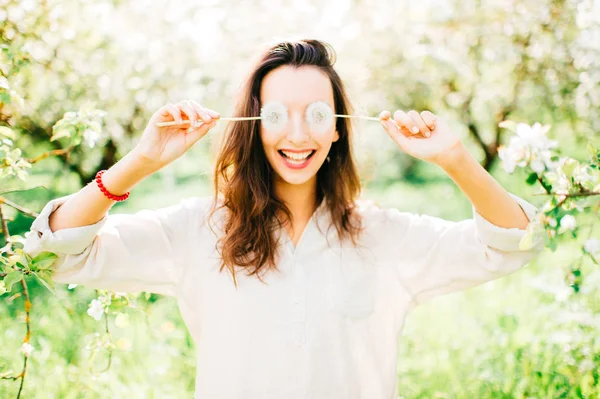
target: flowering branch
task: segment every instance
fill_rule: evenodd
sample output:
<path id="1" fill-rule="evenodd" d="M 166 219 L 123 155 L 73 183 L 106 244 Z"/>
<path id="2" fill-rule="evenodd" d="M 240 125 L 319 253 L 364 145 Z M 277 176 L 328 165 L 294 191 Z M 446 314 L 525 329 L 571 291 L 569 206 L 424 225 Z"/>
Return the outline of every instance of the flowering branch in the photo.
<path id="1" fill-rule="evenodd" d="M 21 373 L 15 376 L 2 376 L 1 379 L 10 379 L 14 380 L 21 379 L 20 384 L 16 399 L 20 399 L 24 384 L 27 368 L 28 357 L 33 348 L 29 342 L 31 337 L 31 323 L 30 316 L 31 304 L 28 287 L 23 277 L 21 277 L 20 282 L 24 298 L 26 333 L 25 337 L 23 341 L 22 350 L 24 357 Z M 13 255 L 12 243 L 7 223 L 2 210 L 2 205 L 6 201 L 0 201 L 0 222 L 3 231 L 4 237 L 8 247 L 7 252 L 9 255 Z M 3 273 L 5 278 L 8 274 L 7 273 Z"/>
<path id="2" fill-rule="evenodd" d="M 499 156 L 502 161 L 502 166 L 507 173 L 513 173 L 517 167 L 524 169 L 528 174 L 527 183 L 531 185 L 539 183 L 545 192 L 533 194 L 550 197 L 536 217 L 528 227 L 521 244 L 526 247 L 531 244 L 536 236 L 544 239 L 545 246 L 554 251 L 558 246 L 558 237 L 563 235 L 576 239 L 582 226 L 578 227 L 577 213 L 590 213 L 595 220 L 600 208 L 600 192 L 600 151 L 590 142 L 587 147 L 591 157 L 589 162 L 581 162 L 569 157 L 559 155 L 553 150 L 559 146 L 557 142 L 546 137 L 550 127 L 536 123 L 532 126 L 510 121 L 502 121 L 499 126 L 517 133 L 510 138 L 508 145 L 499 147 Z M 581 271 L 584 259 L 589 258 L 595 266 L 600 264 L 600 240 L 591 236 L 593 228 L 592 226 L 582 244 L 582 250 L 567 279 L 573 290 L 578 291 L 583 277 Z"/>
<path id="3" fill-rule="evenodd" d="M 40 214 L 27 209 L 5 198 L 1 197 L 0 198 L 0 204 L 5 204 L 19 211 L 24 214 L 29 216 L 35 218 Z"/>

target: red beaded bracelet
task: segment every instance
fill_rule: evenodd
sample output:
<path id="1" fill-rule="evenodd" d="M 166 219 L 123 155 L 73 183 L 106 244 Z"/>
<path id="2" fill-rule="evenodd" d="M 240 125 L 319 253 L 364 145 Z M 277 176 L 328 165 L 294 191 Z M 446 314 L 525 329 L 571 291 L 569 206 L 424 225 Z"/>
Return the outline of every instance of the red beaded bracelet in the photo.
<path id="1" fill-rule="evenodd" d="M 124 201 L 129 198 L 130 192 L 128 192 L 122 195 L 118 196 L 111 193 L 106 189 L 102 182 L 101 177 L 104 173 L 107 170 L 101 170 L 96 174 L 95 181 L 99 188 L 105 196 L 112 200 L 119 202 Z"/>

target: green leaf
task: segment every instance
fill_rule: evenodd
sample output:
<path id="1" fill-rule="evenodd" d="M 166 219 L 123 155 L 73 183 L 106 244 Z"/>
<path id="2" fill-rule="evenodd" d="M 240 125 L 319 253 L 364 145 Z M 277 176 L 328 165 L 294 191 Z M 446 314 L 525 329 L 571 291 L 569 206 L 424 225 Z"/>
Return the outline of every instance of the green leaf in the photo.
<path id="1" fill-rule="evenodd" d="M 23 276 L 22 272 L 20 271 L 11 271 L 5 276 L 4 281 L 6 288 L 6 290 L 10 292 L 13 284 L 21 280 Z"/>
<path id="2" fill-rule="evenodd" d="M 16 136 L 13 130 L 5 126 L 0 126 L 0 135 L 1 135 L 10 139 L 15 140 L 16 138 Z"/>
<path id="3" fill-rule="evenodd" d="M 11 98 L 10 93 L 9 93 L 5 91 L 4 92 L 0 92 L 0 103 L 9 104 L 11 103 Z"/>
<path id="4" fill-rule="evenodd" d="M 572 284 L 571 286 L 576 294 L 577 293 L 580 291 L 580 285 L 576 283 Z"/>
<path id="5" fill-rule="evenodd" d="M 508 129 L 508 130 L 512 132 L 516 132 L 517 123 L 514 121 L 508 120 L 504 120 L 498 124 L 499 127 Z"/>
<path id="6" fill-rule="evenodd" d="M 545 234 L 544 237 L 544 243 L 545 247 L 549 249 L 553 252 L 555 252 L 558 246 L 558 243 L 556 239 L 548 236 L 548 234 Z"/>
<path id="7" fill-rule="evenodd" d="M 563 170 L 567 177 L 571 177 L 573 174 L 575 170 L 579 165 L 579 163 L 575 160 L 570 158 L 565 161 L 563 166 Z"/>
<path id="8" fill-rule="evenodd" d="M 129 305 L 129 302 L 126 298 L 122 297 L 113 297 L 110 304 L 107 308 L 112 312 L 117 312 L 125 308 Z"/>
<path id="9" fill-rule="evenodd" d="M 54 141 L 64 137 L 70 137 L 74 130 L 75 130 L 73 126 L 63 126 L 56 129 L 53 129 L 53 134 L 50 139 L 50 141 Z"/>
<path id="10" fill-rule="evenodd" d="M 32 261 L 32 266 L 40 270 L 46 270 L 50 268 L 54 262 L 58 257 L 57 255 L 51 252 L 42 252 L 36 256 Z"/>
<path id="11" fill-rule="evenodd" d="M 600 164 L 600 150 L 599 150 L 593 145 L 591 141 L 587 143 L 587 149 L 591 157 L 591 162 L 596 165 Z"/>
<path id="12" fill-rule="evenodd" d="M 71 138 L 69 145 L 74 146 L 79 146 L 83 140 L 82 135 L 72 135 Z"/>
<path id="13" fill-rule="evenodd" d="M 51 275 L 49 271 L 45 270 L 42 270 L 38 272 L 33 272 L 31 273 L 35 275 L 42 285 L 46 287 L 51 293 L 55 294 L 54 283 L 52 279 L 51 280 Z"/>
<path id="14" fill-rule="evenodd" d="M 529 185 L 533 185 L 538 181 L 538 177 L 537 173 L 534 172 L 529 175 L 526 181 L 527 184 Z"/>

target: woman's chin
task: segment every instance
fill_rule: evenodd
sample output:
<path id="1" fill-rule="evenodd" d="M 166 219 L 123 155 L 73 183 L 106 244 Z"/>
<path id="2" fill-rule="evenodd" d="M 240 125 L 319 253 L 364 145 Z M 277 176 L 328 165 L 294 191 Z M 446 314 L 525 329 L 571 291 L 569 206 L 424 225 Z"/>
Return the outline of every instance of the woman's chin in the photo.
<path id="1" fill-rule="evenodd" d="M 282 173 L 278 173 L 278 177 L 280 181 L 292 185 L 303 185 L 308 183 L 312 181 L 312 180 L 316 180 L 316 173 L 312 173 L 309 171 L 301 171 L 289 172 L 285 171 Z"/>

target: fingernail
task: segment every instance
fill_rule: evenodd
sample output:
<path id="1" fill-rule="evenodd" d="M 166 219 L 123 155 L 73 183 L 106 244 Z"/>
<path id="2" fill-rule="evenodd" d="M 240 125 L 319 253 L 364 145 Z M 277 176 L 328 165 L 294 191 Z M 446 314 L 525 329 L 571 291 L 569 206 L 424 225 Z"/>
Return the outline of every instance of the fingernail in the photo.
<path id="1" fill-rule="evenodd" d="M 430 132 L 426 132 L 425 135 L 425 137 L 428 137 L 426 138 L 430 137 Z"/>
<path id="2" fill-rule="evenodd" d="M 414 133 L 418 133 L 419 132 L 419 128 L 417 126 L 413 126 L 412 128 L 412 132 Z"/>
<path id="3" fill-rule="evenodd" d="M 192 132 L 193 130 L 193 128 L 189 128 L 185 131 L 188 133 Z"/>

